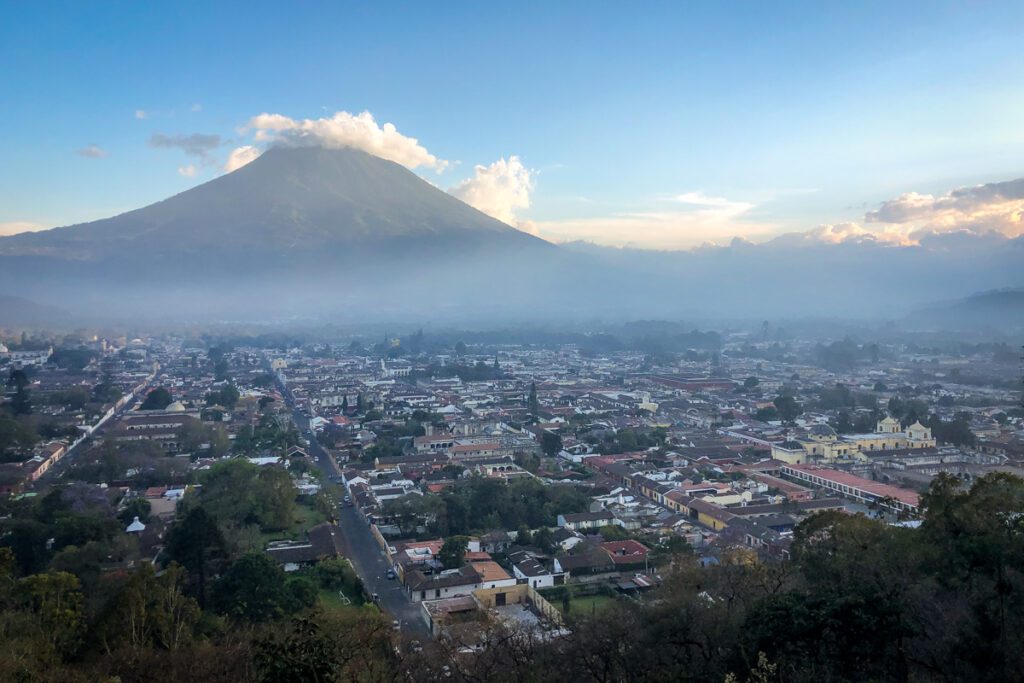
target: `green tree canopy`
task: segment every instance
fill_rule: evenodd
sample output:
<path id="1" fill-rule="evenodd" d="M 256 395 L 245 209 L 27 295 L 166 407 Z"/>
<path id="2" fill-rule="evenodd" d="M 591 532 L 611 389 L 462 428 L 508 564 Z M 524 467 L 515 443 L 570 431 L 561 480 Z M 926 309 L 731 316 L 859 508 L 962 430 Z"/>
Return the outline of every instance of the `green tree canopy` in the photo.
<path id="1" fill-rule="evenodd" d="M 468 538 L 465 536 L 457 535 L 446 539 L 439 552 L 438 559 L 443 564 L 446 569 L 454 569 L 462 566 L 468 543 Z"/>
<path id="2" fill-rule="evenodd" d="M 173 400 L 169 391 L 163 387 L 158 387 L 153 389 L 149 392 L 139 408 L 141 410 L 164 410 L 171 404 Z"/>

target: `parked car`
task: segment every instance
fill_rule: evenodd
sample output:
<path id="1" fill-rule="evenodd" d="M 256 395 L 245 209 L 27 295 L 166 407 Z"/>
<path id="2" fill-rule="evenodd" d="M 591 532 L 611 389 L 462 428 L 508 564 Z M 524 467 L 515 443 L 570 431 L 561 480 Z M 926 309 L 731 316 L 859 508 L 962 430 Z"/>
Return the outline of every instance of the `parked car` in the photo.
<path id="1" fill-rule="evenodd" d="M 389 568 L 386 573 L 386 578 L 390 580 L 393 580 L 397 578 L 397 575 L 394 569 Z"/>

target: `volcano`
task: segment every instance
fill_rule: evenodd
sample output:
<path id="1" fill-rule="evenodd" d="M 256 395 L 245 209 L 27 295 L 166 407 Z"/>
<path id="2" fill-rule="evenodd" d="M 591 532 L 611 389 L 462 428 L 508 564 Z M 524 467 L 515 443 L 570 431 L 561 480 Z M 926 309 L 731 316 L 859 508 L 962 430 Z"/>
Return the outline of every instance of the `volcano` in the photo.
<path id="1" fill-rule="evenodd" d="M 435 297 L 456 305 L 451 292 L 473 281 L 474 289 L 493 287 L 498 296 L 508 278 L 525 277 L 538 260 L 557 258 L 557 247 L 488 216 L 434 186 L 401 165 L 353 148 L 273 147 L 242 168 L 157 203 L 110 218 L 45 231 L 0 238 L 0 288 L 32 299 L 92 311 L 124 307 L 131 316 L 156 309 L 177 314 L 211 307 L 252 313 L 293 292 L 289 308 L 312 297 L 322 305 L 334 305 L 360 287 L 371 287 L 386 308 L 388 299 L 434 290 Z"/>

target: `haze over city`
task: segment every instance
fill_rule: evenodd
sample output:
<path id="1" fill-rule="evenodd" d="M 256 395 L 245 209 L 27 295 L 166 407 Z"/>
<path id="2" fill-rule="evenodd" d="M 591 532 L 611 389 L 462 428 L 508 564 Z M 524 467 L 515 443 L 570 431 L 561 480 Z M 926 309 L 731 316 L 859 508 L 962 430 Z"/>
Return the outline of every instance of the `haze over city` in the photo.
<path id="1" fill-rule="evenodd" d="M 1024 681 L 1024 50 L 1021 3 L 471 3 L 0 2 L 0 105 L 5 133 L 0 171 L 0 681 L 159 683 L 806 682 Z"/>

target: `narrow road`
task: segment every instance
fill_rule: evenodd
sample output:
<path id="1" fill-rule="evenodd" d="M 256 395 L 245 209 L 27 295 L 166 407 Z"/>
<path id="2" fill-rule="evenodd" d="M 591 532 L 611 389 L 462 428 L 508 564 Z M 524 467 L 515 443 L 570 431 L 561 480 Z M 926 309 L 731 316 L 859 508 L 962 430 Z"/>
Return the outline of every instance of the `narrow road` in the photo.
<path id="1" fill-rule="evenodd" d="M 368 594 L 379 595 L 379 607 L 393 619 L 397 620 L 402 633 L 408 636 L 425 639 L 430 637 L 429 629 L 423 619 L 419 604 L 409 600 L 400 582 L 395 579 L 388 579 L 386 573 L 390 566 L 383 550 L 373 536 L 367 523 L 354 508 L 341 505 L 338 514 L 338 524 L 342 531 L 343 544 L 346 555 L 352 563 Z M 309 419 L 299 410 L 294 408 L 291 398 L 282 386 L 282 392 L 292 409 L 292 418 L 303 437 L 310 442 L 307 450 L 328 480 L 333 480 L 341 473 L 324 448 L 319 444 L 309 425 Z"/>
<path id="2" fill-rule="evenodd" d="M 81 450 L 86 450 L 93 445 L 97 438 L 101 437 L 108 427 L 133 408 L 147 392 L 159 376 L 159 374 L 147 381 L 143 388 L 112 415 L 97 422 L 92 431 L 80 442 L 71 446 L 63 456 L 43 475 L 29 486 L 29 490 L 34 490 L 38 491 L 52 484 L 54 479 L 62 478 L 72 459 Z"/>

